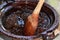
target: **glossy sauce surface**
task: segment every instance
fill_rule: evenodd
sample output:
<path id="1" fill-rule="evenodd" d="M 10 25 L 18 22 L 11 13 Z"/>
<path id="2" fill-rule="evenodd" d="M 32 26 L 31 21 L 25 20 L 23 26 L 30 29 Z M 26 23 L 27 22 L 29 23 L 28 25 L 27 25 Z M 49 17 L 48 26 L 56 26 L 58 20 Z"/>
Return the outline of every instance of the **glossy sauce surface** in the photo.
<path id="1" fill-rule="evenodd" d="M 4 25 L 6 29 L 7 30 L 12 33 L 18 35 L 24 35 L 23 32 L 25 21 L 28 16 L 32 13 L 33 9 L 33 7 L 25 5 L 24 7 L 19 6 L 22 7 L 20 9 L 18 8 L 13 9 L 10 13 L 10 15 L 9 15 L 5 18 L 6 20 L 4 24 Z M 45 12 L 41 12 L 40 14 L 38 27 L 36 31 L 35 35 L 44 31 L 47 30 L 50 23 L 50 20 L 48 16 Z M 14 10 L 14 11 L 13 12 L 13 10 Z"/>

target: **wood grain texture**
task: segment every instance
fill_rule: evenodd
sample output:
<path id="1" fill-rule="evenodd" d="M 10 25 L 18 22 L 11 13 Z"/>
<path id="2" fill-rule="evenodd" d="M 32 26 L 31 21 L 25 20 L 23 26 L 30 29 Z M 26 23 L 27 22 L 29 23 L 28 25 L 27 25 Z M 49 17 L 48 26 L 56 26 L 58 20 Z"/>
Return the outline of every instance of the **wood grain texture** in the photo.
<path id="1" fill-rule="evenodd" d="M 39 0 L 39 1 L 36 7 L 32 13 L 32 14 L 28 16 L 25 22 L 24 29 L 24 35 L 29 36 L 33 36 L 37 28 L 38 24 L 38 20 L 39 14 L 43 5 L 44 1 L 45 0 Z"/>

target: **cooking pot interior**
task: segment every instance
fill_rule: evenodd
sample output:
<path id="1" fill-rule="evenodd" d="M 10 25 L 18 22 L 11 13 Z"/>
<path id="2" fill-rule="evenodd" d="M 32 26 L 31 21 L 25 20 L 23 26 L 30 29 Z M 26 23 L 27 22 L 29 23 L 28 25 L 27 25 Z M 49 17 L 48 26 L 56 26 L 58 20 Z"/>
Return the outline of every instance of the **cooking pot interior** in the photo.
<path id="1" fill-rule="evenodd" d="M 33 12 L 34 9 L 36 7 L 37 3 L 28 3 L 27 5 L 26 3 L 13 3 L 12 5 L 8 6 L 6 8 L 4 8 L 4 11 L 2 11 L 3 13 L 1 22 L 2 21 L 2 24 L 6 32 L 9 32 L 16 35 L 24 35 L 23 30 L 24 29 L 24 23 L 25 23 L 26 18 Z M 54 12 L 49 7 L 45 2 L 41 10 L 40 14 L 39 14 L 40 16 L 39 16 L 39 24 L 38 24 L 38 27 L 35 34 L 34 35 L 38 35 L 38 34 L 41 34 L 43 32 L 49 29 L 53 24 L 55 20 Z M 10 6 L 13 7 L 9 9 Z M 7 10 L 6 10 L 7 9 Z"/>

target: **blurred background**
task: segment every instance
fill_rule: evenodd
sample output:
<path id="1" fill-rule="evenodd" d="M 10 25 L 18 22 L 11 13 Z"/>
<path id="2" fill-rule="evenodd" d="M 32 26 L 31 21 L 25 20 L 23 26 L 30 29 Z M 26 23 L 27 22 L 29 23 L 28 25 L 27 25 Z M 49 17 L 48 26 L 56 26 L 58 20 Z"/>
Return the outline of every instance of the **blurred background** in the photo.
<path id="1" fill-rule="evenodd" d="M 58 12 L 59 16 L 59 25 L 60 23 L 60 0 L 46 0 L 46 4 L 47 3 L 53 7 L 54 7 L 54 9 Z M 0 34 L 0 40 L 12 40 L 12 38 L 10 38 L 4 35 Z M 60 40 L 60 35 L 59 35 L 53 40 Z M 1 4 L 1 0 L 0 0 L 0 2 Z"/>

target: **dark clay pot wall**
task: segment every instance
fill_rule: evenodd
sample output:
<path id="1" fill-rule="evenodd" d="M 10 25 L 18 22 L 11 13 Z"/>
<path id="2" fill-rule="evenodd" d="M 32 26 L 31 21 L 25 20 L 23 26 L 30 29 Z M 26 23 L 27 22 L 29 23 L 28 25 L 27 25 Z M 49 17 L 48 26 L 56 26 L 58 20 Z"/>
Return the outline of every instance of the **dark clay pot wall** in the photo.
<path id="1" fill-rule="evenodd" d="M 2 20 L 4 15 L 8 15 L 5 13 L 7 12 L 15 7 L 19 6 L 20 5 L 24 6 L 25 4 L 26 6 L 26 2 L 22 1 L 24 2 L 20 1 L 21 2 L 16 3 L 18 2 L 12 3 L 13 2 L 5 4 L 8 5 L 1 9 L 2 14 L 1 12 L 2 15 L 0 15 L 1 16 L 0 21 L 0 31 L 5 34 L 12 37 L 17 38 L 26 38 L 27 39 L 41 37 L 39 36 L 43 36 L 43 38 L 43 39 L 46 38 L 47 38 L 47 33 L 49 33 L 56 29 L 58 26 L 58 15 L 55 9 L 49 5 L 50 4 L 44 3 L 44 4 L 42 8 L 41 12 L 45 12 L 46 14 L 46 16 L 47 14 L 50 20 L 50 24 L 48 25 L 48 29 L 41 33 L 33 36 L 22 36 L 11 34 L 11 33 L 4 30 L 4 28 L 3 21 L 5 20 Z M 34 7 L 35 7 L 38 1 L 31 1 L 33 2 L 29 1 L 28 1 L 27 5 Z M 44 39 L 46 40 L 48 40 L 48 39 Z M 4 10 L 3 11 L 3 9 L 4 9 Z M 44 36 L 43 35 L 46 35 Z"/>

